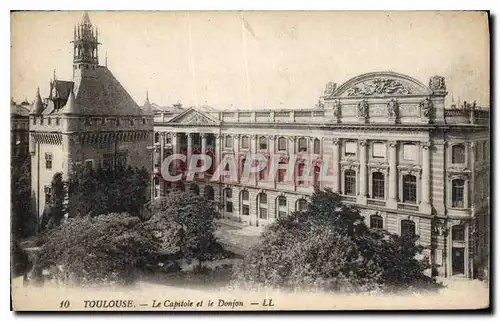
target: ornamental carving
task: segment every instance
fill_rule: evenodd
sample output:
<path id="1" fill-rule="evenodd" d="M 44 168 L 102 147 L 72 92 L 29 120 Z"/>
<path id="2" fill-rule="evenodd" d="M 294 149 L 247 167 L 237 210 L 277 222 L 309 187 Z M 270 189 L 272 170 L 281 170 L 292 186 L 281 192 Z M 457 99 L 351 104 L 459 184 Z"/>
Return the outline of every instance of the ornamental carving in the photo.
<path id="1" fill-rule="evenodd" d="M 421 101 L 419 105 L 422 111 L 423 116 L 426 117 L 431 118 L 433 109 L 433 104 L 431 99 L 427 97 L 422 101 Z"/>
<path id="2" fill-rule="evenodd" d="M 323 100 L 321 99 L 320 98 L 315 106 L 317 107 L 315 108 L 324 109 L 325 105 Z"/>
<path id="3" fill-rule="evenodd" d="M 324 90 L 324 95 L 327 96 L 332 96 L 335 91 L 337 87 L 337 84 L 333 82 L 328 82 Z"/>
<path id="4" fill-rule="evenodd" d="M 400 81 L 393 79 L 379 78 L 375 78 L 361 83 L 349 88 L 347 92 L 347 96 L 355 97 L 362 96 L 387 95 L 406 95 L 411 94 L 415 91 L 413 87 Z"/>
<path id="5" fill-rule="evenodd" d="M 387 116 L 390 118 L 397 118 L 399 115 L 399 106 L 398 102 L 394 99 L 392 99 L 388 102 L 387 107 Z"/>
<path id="6" fill-rule="evenodd" d="M 434 76 L 430 78 L 429 83 L 429 88 L 434 91 L 446 91 L 445 78 L 441 76 Z"/>
<path id="7" fill-rule="evenodd" d="M 360 118 L 367 118 L 368 116 L 368 112 L 369 106 L 367 101 L 366 100 L 362 100 L 358 105 L 357 110 L 357 116 Z"/>

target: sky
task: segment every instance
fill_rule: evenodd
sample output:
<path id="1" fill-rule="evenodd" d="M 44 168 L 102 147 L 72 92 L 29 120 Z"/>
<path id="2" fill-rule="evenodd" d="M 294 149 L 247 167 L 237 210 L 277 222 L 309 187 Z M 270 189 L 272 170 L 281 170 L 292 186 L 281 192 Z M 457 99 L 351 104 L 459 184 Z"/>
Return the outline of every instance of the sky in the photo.
<path id="1" fill-rule="evenodd" d="M 209 11 L 201 12 L 169 11 L 132 12 L 92 11 L 88 13 L 94 26 L 98 27 L 100 40 L 99 57 L 101 66 L 105 63 L 138 104 L 142 105 L 148 91 L 150 101 L 162 105 L 169 105 L 179 102 L 186 106 L 208 105 L 218 109 L 275 108 L 313 108 L 329 80 L 340 84 L 355 76 L 368 72 L 389 70 L 409 75 L 427 84 L 431 75 L 445 76 L 448 91 L 447 104 L 454 100 L 477 101 L 479 106 L 489 107 L 489 39 L 487 15 L 479 12 L 355 12 L 329 11 L 261 12 Z M 16 100 L 34 100 L 38 85 L 43 96 L 48 96 L 49 82 L 55 70 L 57 79 L 68 80 L 72 79 L 72 54 L 73 26 L 81 21 L 82 11 L 18 12 L 11 14 L 11 96 Z"/>

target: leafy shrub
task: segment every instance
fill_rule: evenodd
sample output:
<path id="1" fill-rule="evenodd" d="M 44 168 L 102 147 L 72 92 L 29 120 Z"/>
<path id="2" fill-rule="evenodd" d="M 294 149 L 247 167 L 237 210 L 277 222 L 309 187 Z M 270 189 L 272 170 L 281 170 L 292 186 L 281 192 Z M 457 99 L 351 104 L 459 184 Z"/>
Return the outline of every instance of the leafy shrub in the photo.
<path id="1" fill-rule="evenodd" d="M 289 216 L 279 219 L 265 229 L 258 244 L 251 248 L 250 253 L 235 267 L 233 275 L 236 285 L 255 287 L 281 287 L 289 289 L 318 289 L 332 291 L 356 292 L 361 291 L 392 291 L 420 286 L 427 288 L 436 286 L 435 280 L 423 274 L 428 267 L 428 263 L 415 258 L 424 248 L 415 245 L 416 238 L 403 238 L 385 231 L 371 230 L 364 224 L 363 218 L 355 207 L 342 205 L 339 196 L 328 190 L 315 192 L 307 211 L 293 213 Z"/>
<path id="2" fill-rule="evenodd" d="M 109 214 L 96 217 L 87 216 L 68 219 L 64 224 L 48 232 L 45 243 L 37 254 L 35 275 L 41 277 L 40 271 L 44 269 L 51 269 L 54 278 L 65 283 L 77 283 L 81 285 L 86 285 L 96 283 L 128 283 L 135 279 L 136 271 L 143 269 L 149 258 L 158 250 L 158 245 L 153 238 L 140 227 L 140 218 L 132 217 L 127 214 Z"/>

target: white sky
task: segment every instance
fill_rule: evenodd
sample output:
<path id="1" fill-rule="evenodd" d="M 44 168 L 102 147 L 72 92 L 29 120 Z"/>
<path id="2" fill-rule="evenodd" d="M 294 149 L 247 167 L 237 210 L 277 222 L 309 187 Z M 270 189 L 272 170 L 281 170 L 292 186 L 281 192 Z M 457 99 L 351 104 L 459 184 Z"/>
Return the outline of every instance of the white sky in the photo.
<path id="1" fill-rule="evenodd" d="M 244 12 L 243 16 L 250 26 L 254 34 L 243 28 L 239 12 L 117 12 L 90 12 L 90 20 L 98 27 L 101 45 L 99 49 L 100 64 L 104 65 L 106 50 L 108 54 L 108 67 L 139 104 L 143 103 L 147 89 L 151 101 L 163 105 L 181 102 L 184 106 L 207 104 L 216 108 L 259 108 L 309 108 L 314 106 L 328 81 L 334 81 L 340 84 L 352 77 L 367 72 L 389 70 L 410 75 L 427 84 L 431 75 L 441 75 L 446 78 L 449 105 L 453 93 L 455 100 L 476 100 L 482 106 L 489 106 L 489 39 L 487 15 L 476 12 Z M 19 12 L 11 15 L 12 50 L 11 81 L 12 97 L 17 100 L 33 100 L 38 85 L 44 97 L 48 94 L 49 82 L 55 68 L 58 79 L 71 79 L 73 26 L 81 21 L 82 12 Z"/>

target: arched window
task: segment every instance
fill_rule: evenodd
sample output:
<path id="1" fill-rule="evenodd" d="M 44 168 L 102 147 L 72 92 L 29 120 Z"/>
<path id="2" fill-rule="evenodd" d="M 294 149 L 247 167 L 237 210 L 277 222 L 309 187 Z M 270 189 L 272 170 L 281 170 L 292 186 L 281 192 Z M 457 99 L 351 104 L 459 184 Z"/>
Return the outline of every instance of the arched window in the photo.
<path id="1" fill-rule="evenodd" d="M 320 144 L 321 146 L 320 140 L 316 138 L 314 141 L 314 154 L 320 154 L 321 152 L 320 148 L 321 150 Z"/>
<path id="2" fill-rule="evenodd" d="M 296 210 L 299 211 L 306 211 L 307 209 L 307 205 L 308 207 L 307 201 L 304 199 L 299 199 L 296 204 Z"/>
<path id="3" fill-rule="evenodd" d="M 225 205 L 225 212 L 228 213 L 232 213 L 233 211 L 232 193 L 232 189 L 228 188 L 227 187 L 224 191 Z"/>
<path id="4" fill-rule="evenodd" d="M 463 144 L 459 144 L 457 145 L 453 145 L 452 148 L 452 163 L 455 164 L 461 164 L 465 163 L 465 147 Z"/>
<path id="5" fill-rule="evenodd" d="M 381 216 L 377 215 L 371 215 L 370 218 L 370 228 L 375 229 L 383 229 L 383 219 Z"/>
<path id="6" fill-rule="evenodd" d="M 463 225 L 456 225 L 452 227 L 452 241 L 465 241 L 465 230 Z"/>
<path id="7" fill-rule="evenodd" d="M 267 138 L 263 136 L 262 135 L 259 139 L 259 149 L 262 150 L 267 150 Z"/>
<path id="8" fill-rule="evenodd" d="M 240 196 L 241 202 L 240 200 L 241 208 L 241 214 L 245 216 L 247 216 L 250 214 L 249 205 L 249 192 L 246 190 L 244 190 L 240 192 Z"/>
<path id="9" fill-rule="evenodd" d="M 356 195 L 356 172 L 353 170 L 346 170 L 344 173 L 345 195 L 357 196 Z"/>
<path id="10" fill-rule="evenodd" d="M 210 200 L 214 200 L 214 189 L 210 185 L 206 185 L 204 189 L 204 195 L 206 199 Z"/>
<path id="11" fill-rule="evenodd" d="M 415 236 L 415 224 L 413 221 L 409 220 L 402 220 L 401 223 L 401 236 L 404 237 L 411 237 Z"/>
<path id="12" fill-rule="evenodd" d="M 452 207 L 459 208 L 464 208 L 464 187 L 465 183 L 463 179 L 454 179 L 452 182 Z"/>
<path id="13" fill-rule="evenodd" d="M 284 217 L 286 216 L 288 212 L 287 207 L 287 200 L 285 196 L 279 196 L 276 200 L 277 204 L 276 205 L 276 217 L 279 218 Z"/>
<path id="14" fill-rule="evenodd" d="M 199 195 L 200 190 L 198 185 L 196 183 L 192 182 L 193 183 L 190 183 L 189 187 L 189 191 L 197 195 Z"/>
<path id="15" fill-rule="evenodd" d="M 170 133 L 166 134 L 165 138 L 166 138 L 165 144 L 171 144 L 172 142 L 172 138 L 170 134 L 168 134 Z"/>
<path id="16" fill-rule="evenodd" d="M 160 135 L 157 131 L 154 135 L 154 143 L 159 143 L 160 139 Z"/>
<path id="17" fill-rule="evenodd" d="M 376 172 L 372 174 L 372 197 L 375 199 L 385 199 L 385 178 L 383 173 L 379 172 Z"/>
<path id="18" fill-rule="evenodd" d="M 249 137 L 247 136 L 243 136 L 241 139 L 241 148 L 244 149 L 249 149 Z"/>
<path id="19" fill-rule="evenodd" d="M 281 136 L 278 140 L 278 151 L 286 151 L 287 149 L 287 145 L 286 138 L 282 137 Z"/>
<path id="20" fill-rule="evenodd" d="M 298 152 L 307 152 L 307 139 L 305 138 L 299 138 L 298 141 Z"/>
<path id="21" fill-rule="evenodd" d="M 259 193 L 259 195 L 257 195 L 257 201 L 259 205 L 259 218 L 263 220 L 267 220 L 267 194 L 265 193 Z"/>
<path id="22" fill-rule="evenodd" d="M 403 178 L 403 202 L 406 203 L 416 203 L 417 199 L 417 195 L 416 178 L 414 175 L 404 175 Z"/>

